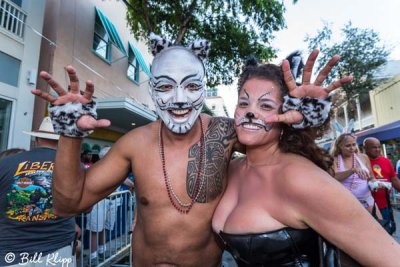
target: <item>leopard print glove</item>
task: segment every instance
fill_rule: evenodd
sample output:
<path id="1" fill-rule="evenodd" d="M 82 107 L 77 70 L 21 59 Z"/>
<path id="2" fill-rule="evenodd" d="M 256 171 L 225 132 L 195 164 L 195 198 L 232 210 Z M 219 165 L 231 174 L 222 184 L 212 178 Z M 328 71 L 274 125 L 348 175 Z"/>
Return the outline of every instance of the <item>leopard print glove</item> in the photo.
<path id="1" fill-rule="evenodd" d="M 84 115 L 89 115 L 97 119 L 96 105 L 96 101 L 92 101 L 86 104 L 83 104 L 79 102 L 71 102 L 61 105 L 57 105 L 49 104 L 48 109 L 52 122 L 54 129 L 56 133 L 64 136 L 73 137 L 86 137 L 94 131 L 92 130 L 82 130 L 77 127 L 77 122 L 80 117 Z"/>
<path id="2" fill-rule="evenodd" d="M 300 112 L 303 116 L 303 121 L 297 124 L 292 124 L 291 127 L 297 129 L 302 129 L 310 127 L 316 127 L 321 125 L 327 120 L 331 106 L 332 102 L 330 97 L 324 100 L 324 99 L 311 98 L 307 97 L 303 98 L 296 98 L 289 95 L 284 95 L 284 102 L 282 108 L 283 112 L 290 110 L 295 110 Z"/>

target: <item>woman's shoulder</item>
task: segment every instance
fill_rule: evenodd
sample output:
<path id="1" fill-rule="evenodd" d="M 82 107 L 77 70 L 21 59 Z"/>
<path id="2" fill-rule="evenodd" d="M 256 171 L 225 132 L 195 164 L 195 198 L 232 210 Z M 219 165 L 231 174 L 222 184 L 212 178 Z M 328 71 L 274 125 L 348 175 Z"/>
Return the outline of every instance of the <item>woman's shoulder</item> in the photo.
<path id="1" fill-rule="evenodd" d="M 327 178 L 332 178 L 328 173 L 316 165 L 308 159 L 302 156 L 294 154 L 288 154 L 286 157 L 285 162 L 282 167 L 282 171 L 283 177 L 286 177 L 290 184 L 297 186 L 297 183 L 308 183 L 313 182 L 317 180 L 322 180 Z"/>
<path id="2" fill-rule="evenodd" d="M 312 168 L 318 168 L 312 161 L 303 156 L 297 154 L 291 153 L 286 153 L 283 159 L 284 160 L 288 162 L 286 162 L 289 168 L 298 168 L 304 166 L 308 166 Z"/>

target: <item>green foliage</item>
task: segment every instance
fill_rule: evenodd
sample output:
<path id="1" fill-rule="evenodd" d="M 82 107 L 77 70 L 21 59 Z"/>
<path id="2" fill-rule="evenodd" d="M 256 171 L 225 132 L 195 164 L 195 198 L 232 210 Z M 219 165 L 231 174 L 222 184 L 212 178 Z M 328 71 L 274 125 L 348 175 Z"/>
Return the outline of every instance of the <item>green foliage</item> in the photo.
<path id="1" fill-rule="evenodd" d="M 282 1 L 275 0 L 158 0 L 128 0 L 128 23 L 134 35 L 139 39 L 147 39 L 150 32 L 162 35 L 179 44 L 185 45 L 198 38 L 204 38 L 212 42 L 211 53 L 206 65 L 208 72 L 208 83 L 210 87 L 220 84 L 230 84 L 235 76 L 240 73 L 243 60 L 252 55 L 264 61 L 269 60 L 275 56 L 275 50 L 269 45 L 273 32 L 281 29 L 285 26 L 283 15 L 285 10 Z"/>
<path id="2" fill-rule="evenodd" d="M 340 62 L 328 75 L 326 82 L 329 83 L 346 75 L 353 75 L 353 83 L 343 86 L 346 100 L 350 100 L 357 95 L 363 96 L 376 86 L 378 82 L 372 77 L 377 68 L 386 63 L 390 50 L 380 43 L 380 39 L 377 33 L 370 29 L 364 29 L 353 27 L 349 21 L 341 31 L 343 38 L 341 42 L 336 42 L 332 44 L 332 31 L 327 23 L 314 37 L 307 36 L 305 40 L 308 44 L 310 50 L 317 48 L 322 52 L 318 60 L 318 73 L 333 55 L 338 54 L 341 56 Z"/>

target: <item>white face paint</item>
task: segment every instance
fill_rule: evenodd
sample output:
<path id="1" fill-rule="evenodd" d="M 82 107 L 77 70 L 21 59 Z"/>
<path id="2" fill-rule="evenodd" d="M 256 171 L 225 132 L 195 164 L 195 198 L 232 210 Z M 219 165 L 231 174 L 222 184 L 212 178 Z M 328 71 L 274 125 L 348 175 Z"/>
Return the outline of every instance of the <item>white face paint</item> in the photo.
<path id="1" fill-rule="evenodd" d="M 203 64 L 189 49 L 177 46 L 167 48 L 155 57 L 151 68 L 153 76 L 150 81 L 150 93 L 155 104 L 157 113 L 166 125 L 172 132 L 180 134 L 185 134 L 192 128 L 202 109 L 205 97 L 205 89 L 204 82 L 205 74 Z"/>

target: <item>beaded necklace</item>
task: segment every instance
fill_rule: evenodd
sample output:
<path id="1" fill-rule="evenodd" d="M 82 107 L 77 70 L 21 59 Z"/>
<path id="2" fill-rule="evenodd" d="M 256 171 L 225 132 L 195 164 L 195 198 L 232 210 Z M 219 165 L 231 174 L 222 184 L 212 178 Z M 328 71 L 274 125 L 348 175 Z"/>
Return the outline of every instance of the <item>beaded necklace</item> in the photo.
<path id="1" fill-rule="evenodd" d="M 350 191 L 354 190 L 353 189 L 354 182 L 356 177 L 356 174 L 354 173 L 349 176 L 353 178 L 352 179 L 350 186 Z M 342 161 L 344 166 L 344 161 L 342 156 L 340 155 L 339 154 L 337 161 L 337 169 L 339 170 L 341 166 L 340 165 L 340 161 Z M 354 153 L 352 155 L 352 167 L 350 168 L 354 169 L 356 164 L 356 161 Z M 340 157 L 341 160 L 339 160 L 339 155 Z"/>
<path id="2" fill-rule="evenodd" d="M 160 121 L 159 139 L 159 149 L 161 160 L 164 178 L 165 183 L 170 201 L 177 211 L 183 214 L 187 214 L 191 209 L 196 201 L 197 201 L 204 186 L 206 178 L 204 174 L 205 174 L 206 151 L 205 146 L 205 140 L 202 120 L 200 116 L 199 116 L 201 132 L 200 143 L 200 158 L 198 166 L 198 170 L 193 195 L 194 196 L 189 203 L 183 203 L 177 195 L 173 189 L 171 180 L 167 172 L 166 168 L 166 164 L 164 148 L 164 142 L 162 134 L 163 123 L 164 122 Z"/>

